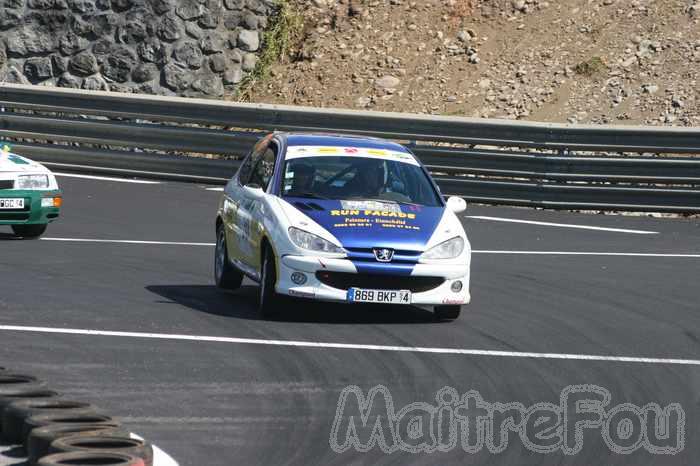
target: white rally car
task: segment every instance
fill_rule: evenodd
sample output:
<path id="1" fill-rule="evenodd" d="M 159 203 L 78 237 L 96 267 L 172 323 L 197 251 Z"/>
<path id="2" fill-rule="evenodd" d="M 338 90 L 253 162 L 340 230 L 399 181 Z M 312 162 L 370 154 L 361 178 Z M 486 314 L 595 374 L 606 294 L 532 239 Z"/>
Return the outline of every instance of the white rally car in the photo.
<path id="1" fill-rule="evenodd" d="M 238 289 L 245 275 L 259 283 L 259 309 L 264 315 L 279 309 L 278 295 L 351 303 L 362 302 L 433 306 L 438 320 L 457 319 L 462 306 L 470 301 L 469 290 L 471 247 L 457 214 L 467 208 L 464 199 L 453 197 L 444 202 L 438 188 L 420 162 L 404 146 L 379 139 L 324 135 L 273 133 L 259 141 L 226 186 L 217 211 L 216 223 L 215 282 L 222 289 Z"/>
<path id="2" fill-rule="evenodd" d="M 55 177 L 47 168 L 36 162 L 11 152 L 9 146 L 1 146 L 0 151 L 0 225 L 9 225 L 15 234 L 21 237 L 30 239 L 38 237 L 46 230 L 48 224 L 59 217 L 62 200 L 62 194 L 58 187 Z"/>

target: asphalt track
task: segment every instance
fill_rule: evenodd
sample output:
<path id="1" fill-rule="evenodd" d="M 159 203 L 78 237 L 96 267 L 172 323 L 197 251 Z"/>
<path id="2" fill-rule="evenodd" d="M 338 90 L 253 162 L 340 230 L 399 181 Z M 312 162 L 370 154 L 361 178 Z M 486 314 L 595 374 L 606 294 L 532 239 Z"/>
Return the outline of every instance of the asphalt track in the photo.
<path id="1" fill-rule="evenodd" d="M 455 323 L 435 323 L 424 309 L 360 307 L 292 302 L 272 321 L 261 320 L 254 311 L 255 287 L 250 283 L 235 294 L 220 293 L 212 286 L 213 220 L 218 193 L 203 186 L 176 183 L 144 184 L 60 177 L 66 199 L 61 220 L 50 226 L 43 241 L 14 241 L 6 227 L 0 228 L 0 364 L 38 375 L 63 393 L 96 403 L 121 418 L 133 430 L 155 442 L 184 465 L 379 464 L 696 464 L 700 453 L 700 307 L 698 295 L 700 255 L 700 222 L 696 219 L 659 219 L 471 206 L 465 215 L 657 232 L 644 234 L 464 218 L 473 248 L 472 302 Z M 576 455 L 534 453 L 514 438 L 503 453 L 466 453 L 460 448 L 433 454 L 333 451 L 328 443 L 340 392 L 350 384 L 366 390 L 381 383 L 388 388 L 398 408 L 415 401 L 434 402 L 436 391 L 448 385 L 463 393 L 475 389 L 489 402 L 558 403 L 560 391 L 570 384 L 596 384 L 610 390 L 613 404 L 680 403 L 686 414 L 685 450 L 674 456 L 659 456 L 640 450 L 626 456 L 611 452 L 593 430 L 585 433 L 583 450 Z M 148 241 L 203 244 L 155 244 L 55 241 L 50 238 Z M 49 333 L 50 329 L 98 330 L 117 334 Z M 288 346 L 284 341 L 331 343 L 327 346 Z M 523 357 L 522 352 L 556 354 L 557 358 Z M 654 361 L 617 360 L 613 357 L 658 358 Z M 447 351 L 414 351 L 407 347 L 441 348 Z M 600 355 L 612 358 L 587 360 L 576 355 Z M 450 349 L 484 350 L 458 355 Z M 160 338 L 142 338 L 142 333 L 159 334 Z M 607 253 L 581 256 L 575 252 Z M 363 345 L 399 347 L 375 349 Z"/>

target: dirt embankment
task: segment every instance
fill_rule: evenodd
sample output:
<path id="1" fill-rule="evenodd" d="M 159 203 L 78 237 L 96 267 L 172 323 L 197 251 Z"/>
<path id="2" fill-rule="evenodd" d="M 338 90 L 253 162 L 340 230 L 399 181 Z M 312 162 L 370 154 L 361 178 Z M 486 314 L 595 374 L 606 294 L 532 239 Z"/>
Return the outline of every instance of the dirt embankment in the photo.
<path id="1" fill-rule="evenodd" d="M 563 122 L 578 122 L 700 126 L 700 3 L 689 0 L 291 0 L 305 20 L 302 43 L 272 69 L 272 76 L 249 95 L 252 101 L 304 105 Z"/>

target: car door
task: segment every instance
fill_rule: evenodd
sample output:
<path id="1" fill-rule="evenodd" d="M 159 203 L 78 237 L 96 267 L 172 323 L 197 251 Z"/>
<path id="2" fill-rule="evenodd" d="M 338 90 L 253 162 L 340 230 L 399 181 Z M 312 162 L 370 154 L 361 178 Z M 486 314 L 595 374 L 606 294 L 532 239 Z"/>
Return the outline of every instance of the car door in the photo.
<path id="1" fill-rule="evenodd" d="M 248 273 L 257 278 L 260 272 L 261 252 L 260 248 L 263 235 L 264 198 L 269 187 L 274 172 L 277 155 L 277 145 L 271 142 L 253 154 L 252 167 L 249 178 L 243 182 L 236 211 L 236 222 L 239 257 Z"/>
<path id="2" fill-rule="evenodd" d="M 228 255 L 231 262 L 237 267 L 248 274 L 252 274 L 252 270 L 246 265 L 251 252 L 246 250 L 248 243 L 244 243 L 240 240 L 249 232 L 249 217 L 244 205 L 247 201 L 246 186 L 249 182 L 255 165 L 262 155 L 268 144 L 269 139 L 265 138 L 258 143 L 244 160 L 237 174 L 226 185 L 221 207 L 221 214 L 224 222 Z"/>

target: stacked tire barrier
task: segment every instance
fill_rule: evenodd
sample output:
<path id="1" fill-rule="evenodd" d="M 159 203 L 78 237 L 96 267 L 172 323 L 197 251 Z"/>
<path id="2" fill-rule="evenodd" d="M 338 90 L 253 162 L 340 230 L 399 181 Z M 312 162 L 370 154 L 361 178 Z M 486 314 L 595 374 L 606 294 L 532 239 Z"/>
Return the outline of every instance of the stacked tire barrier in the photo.
<path id="1" fill-rule="evenodd" d="M 628 210 L 700 213 L 700 128 L 573 125 L 271 105 L 78 90 L 38 86 L 0 85 L 0 137 L 13 142 L 13 151 L 61 170 L 224 184 L 234 174 L 239 163 L 262 133 L 276 130 L 346 133 L 383 137 L 406 143 L 426 166 L 445 195 L 457 195 L 474 202 L 565 209 Z"/>
<path id="2" fill-rule="evenodd" d="M 107 465 L 112 466 L 153 466 L 153 448 L 149 443 L 134 436 L 112 417 L 102 412 L 95 406 L 87 402 L 63 399 L 58 392 L 48 389 L 45 383 L 30 375 L 18 374 L 0 366 L 0 439 L 7 444 L 22 445 L 26 452 L 28 465 L 51 466 Z"/>

